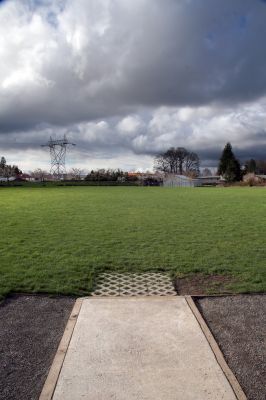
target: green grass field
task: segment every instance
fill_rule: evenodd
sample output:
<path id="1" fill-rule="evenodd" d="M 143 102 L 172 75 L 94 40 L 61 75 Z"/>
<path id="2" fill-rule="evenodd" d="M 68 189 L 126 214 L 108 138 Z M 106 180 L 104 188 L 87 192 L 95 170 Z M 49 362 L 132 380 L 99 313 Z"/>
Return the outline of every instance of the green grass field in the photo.
<path id="1" fill-rule="evenodd" d="M 173 275 L 201 272 L 208 274 L 229 274 L 236 278 L 236 282 L 232 283 L 232 289 L 236 292 L 257 292 L 266 290 L 266 188 L 173 188 L 175 189 L 140 187 L 60 187 L 56 188 L 0 188 L 0 218 L 1 224 L 0 247 L 0 296 L 12 292 L 43 292 L 67 294 L 82 294 L 89 293 L 96 275 L 104 271 L 167 271 Z"/>

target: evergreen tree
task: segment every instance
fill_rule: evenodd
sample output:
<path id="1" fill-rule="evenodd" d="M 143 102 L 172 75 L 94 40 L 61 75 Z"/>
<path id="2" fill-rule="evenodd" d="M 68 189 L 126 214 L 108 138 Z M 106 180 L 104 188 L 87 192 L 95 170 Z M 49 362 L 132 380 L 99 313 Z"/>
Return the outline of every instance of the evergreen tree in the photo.
<path id="1" fill-rule="evenodd" d="M 232 147 L 230 143 L 227 143 L 222 153 L 219 164 L 218 169 L 218 174 L 223 176 L 228 182 L 239 181 L 241 178 L 241 170 L 239 162 L 236 158 L 232 150 Z"/>
<path id="2" fill-rule="evenodd" d="M 255 173 L 256 171 L 256 161 L 253 159 L 251 159 L 247 161 L 245 167 L 246 173 Z"/>
<path id="3" fill-rule="evenodd" d="M 2 176 L 8 179 L 12 176 L 16 176 L 22 174 L 22 171 L 15 165 L 7 165 L 5 157 L 1 157 L 0 162 L 0 176 Z"/>
<path id="4" fill-rule="evenodd" d="M 232 159 L 228 161 L 227 167 L 223 176 L 227 182 L 232 182 L 239 181 L 241 177 L 240 169 L 240 165 L 237 159 L 234 160 Z"/>
<path id="5" fill-rule="evenodd" d="M 6 161 L 5 157 L 1 157 L 0 164 L 0 169 L 4 169 L 6 165 Z"/>

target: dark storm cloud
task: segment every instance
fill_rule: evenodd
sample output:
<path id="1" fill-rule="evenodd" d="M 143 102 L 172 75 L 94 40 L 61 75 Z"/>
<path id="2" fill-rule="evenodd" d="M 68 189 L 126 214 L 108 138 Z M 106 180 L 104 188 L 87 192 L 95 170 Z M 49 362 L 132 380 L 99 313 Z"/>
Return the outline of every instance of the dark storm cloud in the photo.
<path id="1" fill-rule="evenodd" d="M 153 154 L 171 145 L 188 147 L 198 151 L 205 160 L 214 160 L 221 146 L 229 140 L 239 148 L 245 158 L 249 152 L 261 155 L 266 140 L 264 132 L 265 118 L 264 110 L 266 91 L 266 59 L 263 39 L 266 35 L 266 6 L 263 0 L 135 0 L 61 0 L 55 1 L 29 0 L 12 0 L 2 3 L 0 9 L 0 141 L 2 149 L 14 149 L 33 148 L 50 135 L 67 133 L 79 143 L 83 152 L 100 153 L 116 157 L 127 150 L 137 154 Z"/>

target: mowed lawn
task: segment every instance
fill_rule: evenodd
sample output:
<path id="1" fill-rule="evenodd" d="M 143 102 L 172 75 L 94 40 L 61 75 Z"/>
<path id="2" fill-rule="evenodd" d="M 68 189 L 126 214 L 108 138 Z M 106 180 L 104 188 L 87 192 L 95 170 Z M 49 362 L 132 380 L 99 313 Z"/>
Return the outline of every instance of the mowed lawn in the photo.
<path id="1" fill-rule="evenodd" d="M 0 246 L 0 296 L 12 292 L 45 292 L 67 294 L 87 294 L 91 289 L 95 278 L 100 271 L 168 271 L 172 276 L 200 272 L 208 274 L 229 274 L 236 278 L 232 285 L 233 290 L 237 292 L 258 292 L 266 290 L 266 188 L 186 188 L 112 187 L 57 187 L 53 188 L 0 188 L 0 219 L 1 223 Z"/>

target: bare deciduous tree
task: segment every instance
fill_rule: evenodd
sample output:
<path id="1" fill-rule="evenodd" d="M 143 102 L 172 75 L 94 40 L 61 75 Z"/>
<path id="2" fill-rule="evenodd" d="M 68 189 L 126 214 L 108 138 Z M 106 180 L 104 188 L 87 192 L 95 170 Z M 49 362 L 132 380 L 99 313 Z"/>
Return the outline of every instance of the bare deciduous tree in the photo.
<path id="1" fill-rule="evenodd" d="M 212 171 L 208 168 L 204 168 L 201 174 L 203 177 L 210 176 L 212 176 Z"/>
<path id="2" fill-rule="evenodd" d="M 180 147 L 175 148 L 171 146 L 166 152 L 158 154 L 155 158 L 155 169 L 162 172 L 180 174 L 180 175 L 184 174 L 196 176 L 199 174 L 199 163 L 200 163 L 198 155 L 194 152 L 190 152 L 184 148 Z"/>
<path id="3" fill-rule="evenodd" d="M 30 177 L 31 175 L 34 179 L 39 180 L 43 182 L 49 175 L 50 174 L 46 171 L 40 168 L 35 169 L 33 172 L 30 172 Z"/>
<path id="4" fill-rule="evenodd" d="M 85 171 L 79 168 L 72 168 L 69 174 L 71 178 L 72 179 L 77 180 L 81 180 L 81 177 L 84 172 Z"/>

